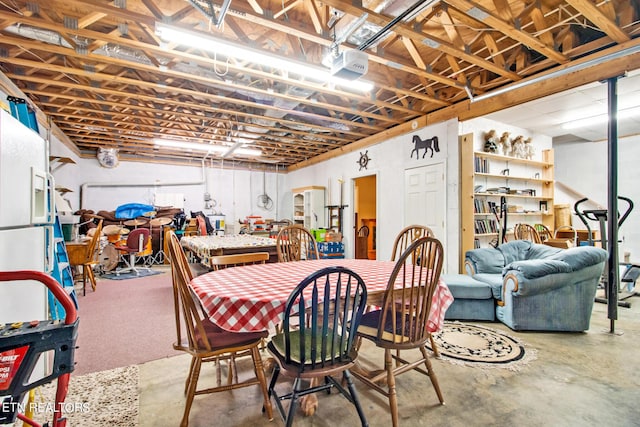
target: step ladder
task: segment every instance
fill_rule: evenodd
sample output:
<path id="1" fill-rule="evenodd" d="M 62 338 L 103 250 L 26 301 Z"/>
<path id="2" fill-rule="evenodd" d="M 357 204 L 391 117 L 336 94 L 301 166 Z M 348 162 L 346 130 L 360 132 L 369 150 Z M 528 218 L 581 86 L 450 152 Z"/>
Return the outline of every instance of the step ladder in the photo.
<path id="1" fill-rule="evenodd" d="M 54 250 L 53 270 L 50 275 L 60 283 L 65 291 L 71 298 L 77 309 L 78 304 L 75 292 L 73 274 L 69 261 L 61 225 L 56 211 L 56 218 L 54 228 L 54 234 L 53 238 Z M 51 319 L 55 320 L 64 319 L 66 314 L 64 309 L 49 290 L 48 296 L 49 308 Z"/>
<path id="2" fill-rule="evenodd" d="M 17 119 L 23 124 L 37 133 L 39 133 L 39 129 L 37 120 L 35 112 L 29 108 L 25 99 L 12 96 L 7 96 L 7 100 L 9 104 L 11 113 L 12 116 Z"/>

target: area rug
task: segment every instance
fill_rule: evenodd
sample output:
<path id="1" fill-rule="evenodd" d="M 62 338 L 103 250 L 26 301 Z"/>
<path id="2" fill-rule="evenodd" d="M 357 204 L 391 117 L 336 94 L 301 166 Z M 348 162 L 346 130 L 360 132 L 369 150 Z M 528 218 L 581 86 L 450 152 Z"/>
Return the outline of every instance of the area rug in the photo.
<path id="1" fill-rule="evenodd" d="M 457 322 L 445 322 L 442 331 L 432 334 L 440 356 L 445 359 L 471 364 L 476 364 L 485 366 L 506 367 L 512 368 L 532 360 L 534 353 L 532 349 L 525 349 L 525 345 L 521 341 L 502 332 L 482 326 Z"/>
<path id="2" fill-rule="evenodd" d="M 139 414 L 138 387 L 139 369 L 137 365 L 128 366 L 79 376 L 71 373 L 68 393 L 62 407 L 69 427 L 128 427 L 137 426 Z M 34 416 L 35 420 L 41 423 L 52 421 L 52 414 L 51 409 L 55 400 L 57 381 L 54 381 L 36 389 L 34 404 L 35 412 Z"/>
<path id="3" fill-rule="evenodd" d="M 122 273 L 118 275 L 114 272 L 104 274 L 100 277 L 105 279 L 118 280 L 122 280 L 133 279 L 151 276 L 156 275 L 161 273 L 161 271 L 153 270 L 139 270 L 137 274 L 133 272 Z"/>

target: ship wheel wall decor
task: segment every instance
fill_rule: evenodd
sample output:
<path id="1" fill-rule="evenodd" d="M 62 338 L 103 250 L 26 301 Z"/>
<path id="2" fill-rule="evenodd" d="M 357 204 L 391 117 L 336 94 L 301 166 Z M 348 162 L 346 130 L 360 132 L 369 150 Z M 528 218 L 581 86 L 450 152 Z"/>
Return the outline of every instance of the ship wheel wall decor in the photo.
<path id="1" fill-rule="evenodd" d="M 360 157 L 357 163 L 359 164 L 360 168 L 359 170 L 366 169 L 367 169 L 368 163 L 370 159 L 368 156 L 368 150 L 364 152 L 366 153 L 360 153 Z"/>

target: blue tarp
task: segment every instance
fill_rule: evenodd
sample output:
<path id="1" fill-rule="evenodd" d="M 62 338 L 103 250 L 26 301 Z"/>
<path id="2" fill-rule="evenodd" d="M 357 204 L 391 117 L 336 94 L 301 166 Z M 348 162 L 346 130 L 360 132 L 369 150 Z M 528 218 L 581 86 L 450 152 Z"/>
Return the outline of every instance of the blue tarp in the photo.
<path id="1" fill-rule="evenodd" d="M 150 205 L 143 204 L 137 203 L 129 203 L 117 207 L 115 213 L 115 217 L 119 219 L 131 219 L 136 218 L 143 215 L 148 212 L 154 211 L 154 207 Z"/>

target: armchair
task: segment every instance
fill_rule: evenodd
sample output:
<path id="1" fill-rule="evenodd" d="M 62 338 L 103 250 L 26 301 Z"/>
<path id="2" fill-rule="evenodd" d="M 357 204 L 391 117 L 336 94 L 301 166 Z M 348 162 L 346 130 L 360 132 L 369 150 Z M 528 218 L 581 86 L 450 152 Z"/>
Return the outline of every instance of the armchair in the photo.
<path id="1" fill-rule="evenodd" d="M 491 286 L 493 297 L 497 300 L 496 315 L 498 319 L 514 330 L 567 331 L 584 331 L 588 329 L 598 283 L 604 268 L 607 252 L 600 248 L 585 246 L 567 249 L 555 248 L 522 240 L 505 243 L 497 248 L 484 248 L 467 251 L 465 258 L 465 266 L 467 273 L 477 280 Z"/>

